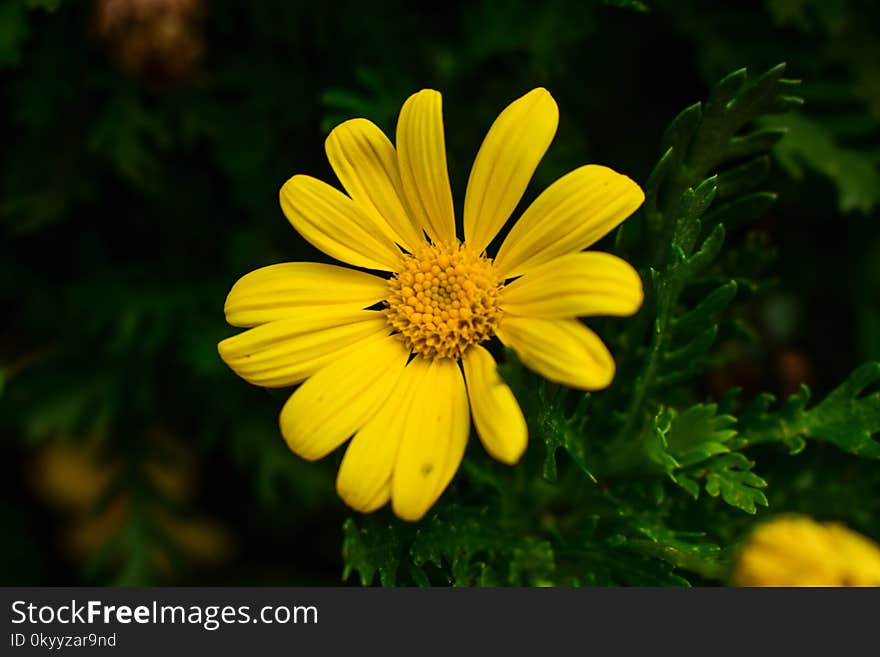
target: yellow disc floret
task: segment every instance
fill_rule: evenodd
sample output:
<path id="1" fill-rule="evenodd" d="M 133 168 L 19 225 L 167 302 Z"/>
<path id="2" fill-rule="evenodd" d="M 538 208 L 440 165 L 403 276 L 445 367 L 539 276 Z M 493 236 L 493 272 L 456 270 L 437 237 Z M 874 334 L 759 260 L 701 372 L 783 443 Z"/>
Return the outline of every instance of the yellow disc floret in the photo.
<path id="1" fill-rule="evenodd" d="M 448 358 L 457 360 L 468 346 L 491 339 L 500 317 L 498 299 L 502 283 L 490 259 L 470 251 L 463 245 L 436 244 L 423 247 L 413 255 L 405 256 L 399 272 L 390 279 L 387 315 L 389 323 L 416 354 L 427 359 Z"/>

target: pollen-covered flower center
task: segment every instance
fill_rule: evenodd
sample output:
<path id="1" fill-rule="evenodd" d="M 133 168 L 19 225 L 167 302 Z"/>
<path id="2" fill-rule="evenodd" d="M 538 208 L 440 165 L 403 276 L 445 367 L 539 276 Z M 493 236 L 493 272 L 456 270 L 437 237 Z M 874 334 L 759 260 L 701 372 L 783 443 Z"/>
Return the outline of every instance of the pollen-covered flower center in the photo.
<path id="1" fill-rule="evenodd" d="M 428 359 L 443 358 L 459 359 L 467 346 L 488 340 L 492 336 L 500 316 L 498 299 L 501 282 L 490 260 L 470 251 L 464 246 L 458 244 L 451 246 L 440 244 L 424 247 L 412 256 L 406 256 L 400 271 L 389 280 L 390 293 L 387 302 L 387 315 L 389 323 L 416 354 Z"/>

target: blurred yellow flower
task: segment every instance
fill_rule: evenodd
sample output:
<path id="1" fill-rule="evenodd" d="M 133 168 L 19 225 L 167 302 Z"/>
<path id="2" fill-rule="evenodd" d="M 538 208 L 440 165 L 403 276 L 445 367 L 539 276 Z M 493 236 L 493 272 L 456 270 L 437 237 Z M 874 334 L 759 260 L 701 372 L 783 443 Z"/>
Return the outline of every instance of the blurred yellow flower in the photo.
<path id="1" fill-rule="evenodd" d="M 143 484 L 152 492 L 145 500 L 141 495 L 140 506 L 166 540 L 142 546 L 149 551 L 151 563 L 157 571 L 167 576 L 173 574 L 174 568 L 170 552 L 172 548 L 191 561 L 213 566 L 229 559 L 234 549 L 233 540 L 226 528 L 209 518 L 169 512 L 167 504 L 176 509 L 190 500 L 194 492 L 195 471 L 192 458 L 162 432 L 151 432 L 150 437 L 170 458 L 153 458 L 139 462 L 141 482 L 131 481 L 119 460 L 108 460 L 102 452 L 100 444 L 94 441 L 77 444 L 62 442 L 47 443 L 36 454 L 29 473 L 34 490 L 44 502 L 64 513 L 62 542 L 68 556 L 75 561 L 81 561 L 99 553 L 124 531 L 133 514 L 133 488 Z"/>
<path id="2" fill-rule="evenodd" d="M 839 524 L 833 523 L 819 523 L 807 517 L 785 517 L 762 525 L 751 535 L 740 555 L 734 572 L 734 584 L 741 586 L 787 586 L 810 587 L 864 586 L 880 586 L 880 546 Z"/>
<path id="3" fill-rule="evenodd" d="M 520 201 L 558 126 L 558 108 L 548 91 L 539 87 L 509 105 L 491 126 L 471 170 L 463 207 L 463 241 L 458 241 L 447 165 L 440 93 L 422 89 L 405 102 L 399 115 L 395 146 L 375 124 L 359 117 L 335 127 L 325 143 L 328 159 L 348 195 L 312 177 L 297 174 L 285 183 L 280 192 L 281 207 L 294 228 L 315 247 L 348 265 L 386 273 L 387 277 L 323 263 L 282 263 L 259 269 L 238 280 L 224 304 L 228 323 L 251 329 L 219 343 L 219 354 L 243 379 L 266 388 L 299 385 L 280 413 L 281 431 L 291 449 L 306 460 L 321 459 L 354 435 L 342 461 L 337 480 L 338 494 L 354 509 L 369 513 L 391 502 L 394 512 L 404 520 L 418 521 L 443 493 L 461 463 L 472 420 L 484 448 L 499 461 L 516 464 L 527 446 L 527 424 L 512 392 L 497 373 L 495 360 L 482 345 L 494 336 L 515 351 L 524 364 L 549 380 L 586 391 L 608 387 L 616 371 L 613 358 L 598 336 L 576 318 L 600 315 L 628 316 L 638 311 L 644 295 L 638 273 L 622 259 L 606 253 L 582 252 L 631 215 L 645 198 L 635 182 L 603 166 L 585 165 L 558 179 L 527 208 L 491 259 L 485 253 Z"/>

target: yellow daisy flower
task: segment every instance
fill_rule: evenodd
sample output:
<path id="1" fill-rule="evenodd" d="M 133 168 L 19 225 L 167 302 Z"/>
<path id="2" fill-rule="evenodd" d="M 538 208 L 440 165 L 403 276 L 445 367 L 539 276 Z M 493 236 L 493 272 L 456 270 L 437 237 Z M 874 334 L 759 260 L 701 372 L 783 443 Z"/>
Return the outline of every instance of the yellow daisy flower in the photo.
<path id="1" fill-rule="evenodd" d="M 485 251 L 515 209 L 557 129 L 559 109 L 548 91 L 539 87 L 509 105 L 493 123 L 475 159 L 466 190 L 463 215 L 464 241 L 458 241 L 447 167 L 440 92 L 427 89 L 412 95 L 402 106 L 397 125 L 396 146 L 370 121 L 358 117 L 335 128 L 326 140 L 326 154 L 347 195 L 312 177 L 296 174 L 281 187 L 281 207 L 294 228 L 311 244 L 344 264 L 391 274 L 387 277 L 333 265 L 301 262 L 271 265 L 246 275 L 234 285 L 224 305 L 228 323 L 251 329 L 219 343 L 220 356 L 242 378 L 261 387 L 285 387 L 302 383 L 280 411 L 280 430 L 293 452 L 308 460 L 321 459 L 352 437 L 336 479 L 338 494 L 354 509 L 368 513 L 389 503 L 400 519 L 420 520 L 449 484 L 462 460 L 472 420 L 483 446 L 496 460 L 516 464 L 527 446 L 527 424 L 513 394 L 497 373 L 495 360 L 482 344 L 496 336 L 515 351 L 524 364 L 549 380 L 579 389 L 596 390 L 609 386 L 615 371 L 614 359 L 597 335 L 575 318 L 587 316 L 635 314 L 643 301 L 639 274 L 622 259 L 606 253 L 582 252 L 638 209 L 645 195 L 634 181 L 605 167 L 590 164 L 572 171 L 551 185 L 528 207 L 491 259 Z"/>
<path id="2" fill-rule="evenodd" d="M 740 586 L 832 587 L 849 586 L 880 586 L 880 546 L 837 523 L 819 523 L 809 518 L 796 516 L 778 519 L 760 526 L 752 535 L 741 552 L 735 568 L 734 583 Z"/>

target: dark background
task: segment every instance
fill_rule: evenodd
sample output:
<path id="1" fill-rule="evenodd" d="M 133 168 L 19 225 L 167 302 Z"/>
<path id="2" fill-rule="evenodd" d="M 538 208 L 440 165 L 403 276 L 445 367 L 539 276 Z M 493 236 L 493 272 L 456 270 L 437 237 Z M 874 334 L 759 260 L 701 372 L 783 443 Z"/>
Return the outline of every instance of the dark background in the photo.
<path id="1" fill-rule="evenodd" d="M 771 269 L 778 283 L 746 309 L 763 340 L 703 383 L 708 393 L 719 394 L 733 384 L 785 394 L 806 381 L 820 394 L 839 382 L 861 361 L 880 358 L 880 216 L 880 46 L 878 5 L 867 1 L 771 0 L 752 2 L 452 2 L 431 12 L 412 2 L 149 0 L 11 1 L 0 6 L 0 462 L 0 582 L 8 584 L 333 584 L 341 582 L 341 524 L 348 512 L 332 491 L 338 457 L 308 465 L 287 451 L 276 426 L 284 393 L 261 390 L 238 379 L 217 357 L 216 342 L 235 332 L 223 321 L 223 300 L 233 282 L 252 269 L 276 262 L 323 258 L 292 230 L 278 207 L 278 189 L 295 172 L 336 182 L 323 155 L 323 140 L 331 127 L 352 116 L 367 116 L 392 135 L 398 109 L 408 94 L 428 86 L 443 91 L 450 174 L 458 208 L 473 157 L 489 124 L 506 104 L 535 86 L 547 86 L 560 105 L 560 129 L 526 196 L 583 162 L 600 162 L 643 182 L 656 161 L 663 128 L 682 108 L 704 98 L 711 83 L 742 65 L 756 73 L 786 60 L 788 77 L 800 78 L 806 103 L 799 115 L 781 120 L 791 131 L 780 146 L 768 186 L 781 199 L 757 227 L 779 254 Z"/>

